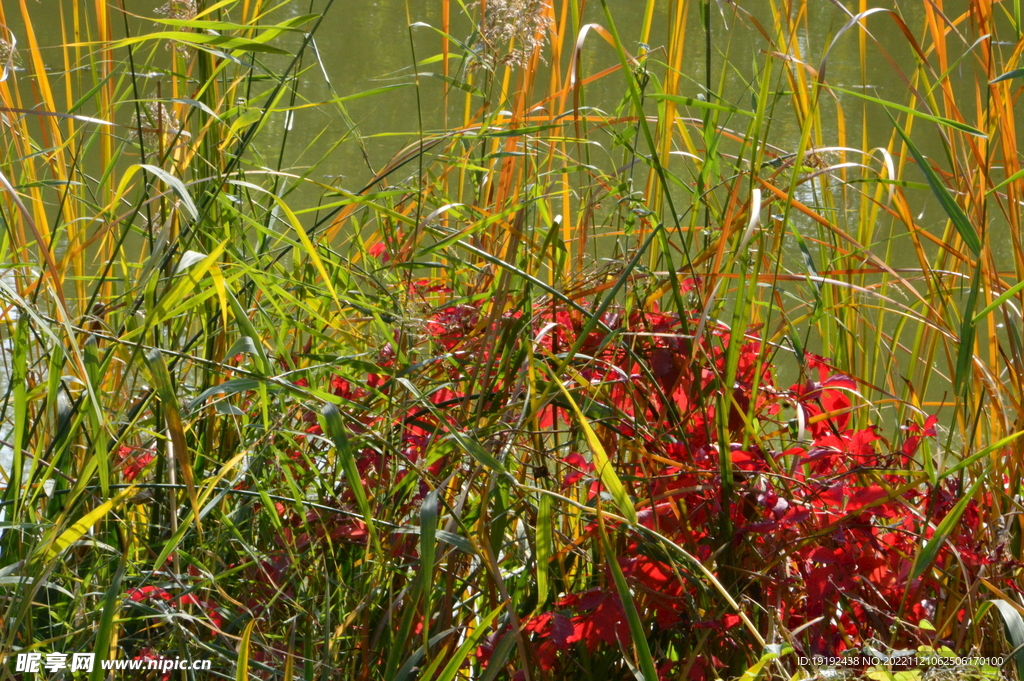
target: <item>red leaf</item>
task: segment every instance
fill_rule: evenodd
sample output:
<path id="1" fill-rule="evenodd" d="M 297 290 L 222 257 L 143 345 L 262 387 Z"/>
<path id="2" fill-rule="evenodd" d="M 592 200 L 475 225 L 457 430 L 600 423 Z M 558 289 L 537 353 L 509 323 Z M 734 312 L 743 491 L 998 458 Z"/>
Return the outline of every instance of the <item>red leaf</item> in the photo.
<path id="1" fill-rule="evenodd" d="M 385 242 L 381 241 L 369 247 L 368 254 L 384 263 L 388 262 L 390 259 L 390 254 L 387 253 L 387 246 Z"/>
<path id="2" fill-rule="evenodd" d="M 887 492 L 881 487 L 877 485 L 859 489 L 850 496 L 846 508 L 847 512 L 852 513 L 887 496 Z"/>
<path id="3" fill-rule="evenodd" d="M 574 632 L 574 627 L 572 621 L 566 616 L 556 612 L 551 619 L 550 639 L 557 647 L 564 650 L 568 647 L 568 639 Z"/>

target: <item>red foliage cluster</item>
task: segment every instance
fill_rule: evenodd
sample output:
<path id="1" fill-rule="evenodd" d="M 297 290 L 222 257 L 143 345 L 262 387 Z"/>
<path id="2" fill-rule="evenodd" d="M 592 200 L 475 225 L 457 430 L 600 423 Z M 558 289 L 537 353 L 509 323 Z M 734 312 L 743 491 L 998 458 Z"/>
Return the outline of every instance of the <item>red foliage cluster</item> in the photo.
<path id="1" fill-rule="evenodd" d="M 959 490 L 949 481 L 930 488 L 908 477 L 925 439 L 936 437 L 936 417 L 907 425 L 904 440 L 894 447 L 872 426 L 855 428 L 855 411 L 867 405 L 856 380 L 833 369 L 827 359 L 809 354 L 801 358 L 803 380 L 785 390 L 777 386 L 766 343 L 753 331 L 738 337 L 714 323 L 699 341 L 690 332 L 700 321 L 655 311 L 606 314 L 580 345 L 570 388 L 607 409 L 594 425 L 636 500 L 640 523 L 714 570 L 719 581 L 741 601 L 746 597 L 764 607 L 747 612 L 749 625 L 764 631 L 769 625 L 801 631 L 797 643 L 805 654 L 834 654 L 877 637 L 896 647 L 926 642 L 917 626 L 923 618 L 951 625 L 964 614 L 934 570 L 912 570 L 922 544 L 959 499 Z M 681 649 L 700 631 L 708 654 L 684 668 L 691 679 L 709 679 L 742 644 L 748 624 L 708 589 L 706 579 L 686 561 L 652 550 L 651 536 L 620 527 L 617 558 L 658 654 Z M 442 368 L 445 387 L 427 394 L 433 408 L 418 407 L 391 421 L 371 410 L 348 413 L 353 436 L 387 431 L 401 443 L 388 454 L 369 444 L 356 453 L 356 466 L 366 488 L 393 489 L 411 472 L 435 477 L 451 463 L 445 454 L 425 461 L 432 442 L 459 427 L 453 409 L 479 397 L 454 390 L 473 369 L 454 361 Z M 555 675 L 567 673 L 582 647 L 588 656 L 615 655 L 631 637 L 623 606 L 605 565 L 585 583 L 571 585 L 546 609 L 524 621 L 538 666 Z M 480 345 L 481 314 L 477 305 L 455 304 L 439 309 L 424 326 L 435 350 L 455 358 L 487 359 L 495 350 Z M 311 510 L 303 516 L 282 511 L 285 541 L 299 554 L 314 545 L 366 543 L 366 528 L 358 519 Z M 971 500 L 960 525 L 935 557 L 936 568 L 961 566 L 971 580 L 1002 551 L 973 536 L 981 517 L 976 501 Z M 585 322 L 582 314 L 548 306 L 527 325 L 538 353 L 555 358 L 576 344 Z M 393 390 L 384 373 L 394 370 L 394 353 L 388 344 L 361 388 L 335 375 L 329 389 L 347 402 L 356 403 Z M 568 452 L 561 461 L 560 493 L 573 495 L 578 485 L 587 503 L 596 504 L 603 491 L 591 461 L 581 452 Z M 537 421 L 542 429 L 573 427 L 568 404 L 555 402 L 544 408 Z M 272 585 L 283 579 L 287 561 L 282 554 L 261 568 Z M 412 516 L 428 487 L 422 482 L 398 515 Z M 663 655 L 658 661 L 665 678 L 679 678 L 681 668 Z M 392 544 L 396 556 L 416 557 L 414 540 Z M 340 509 L 356 510 L 353 494 L 346 488 L 337 500 Z M 486 666 L 493 640 L 478 649 L 477 658 Z M 508 397 L 497 380 L 492 409 Z M 321 434 L 311 412 L 309 433 Z M 729 352 L 731 342 L 742 343 L 733 358 Z M 410 293 L 417 296 L 428 287 L 419 284 Z M 518 321 L 516 314 L 494 323 Z"/>
<path id="2" fill-rule="evenodd" d="M 663 678 L 711 679 L 749 644 L 750 628 L 796 630 L 799 653 L 832 655 L 876 638 L 895 648 L 936 642 L 917 627 L 926 618 L 945 636 L 965 615 L 944 571 L 972 581 L 1005 552 L 981 538 L 982 510 L 975 499 L 967 503 L 960 523 L 934 557 L 934 569 L 914 569 L 921 547 L 962 496 L 955 478 L 928 485 L 917 474 L 926 441 L 936 436 L 936 416 L 906 425 L 902 442 L 889 443 L 874 426 L 863 426 L 866 403 L 857 381 L 835 370 L 826 359 L 808 353 L 800 359 L 802 380 L 786 388 L 777 387 L 768 345 L 753 330 L 740 335 L 709 321 L 653 311 L 609 312 L 582 342 L 566 380 L 590 419 L 636 506 L 641 529 L 605 524 L 614 531 L 615 552 L 645 626 Z M 324 388 L 340 399 L 361 485 L 392 504 L 393 518 L 414 523 L 428 483 L 458 463 L 448 447 L 433 446 L 462 427 L 458 420 L 471 404 L 487 411 L 521 409 L 506 374 L 488 379 L 488 392 L 479 391 L 478 368 L 500 351 L 483 343 L 500 324 L 517 324 L 523 333 L 505 350 L 533 343 L 536 355 L 556 361 L 579 342 L 585 317 L 575 311 L 545 306 L 527 323 L 517 312 L 488 323 L 479 305 L 458 303 L 439 308 L 423 326 L 432 357 L 416 366 L 435 383 L 414 406 L 395 414 L 373 408 L 396 391 L 392 377 L 409 371 L 397 366 L 399 336 L 379 350 L 376 367 L 360 380 L 331 375 Z M 531 613 L 521 613 L 533 663 L 553 678 L 566 678 L 581 653 L 589 658 L 618 657 L 632 634 L 607 564 L 566 577 L 565 552 L 554 557 L 550 573 L 562 575 L 560 595 Z M 303 509 L 276 502 L 277 545 L 239 574 L 252 587 L 242 600 L 254 615 L 294 597 L 293 562 L 308 553 L 365 546 L 369 538 L 352 489 L 342 484 L 325 506 Z M 561 452 L 556 476 L 536 472 L 537 482 L 592 505 L 610 503 L 586 451 Z M 315 410 L 302 413 L 304 435 L 289 441 L 288 455 L 275 463 L 301 486 L 312 479 L 329 448 Z M 555 400 L 544 406 L 533 422 L 543 430 L 576 428 L 568 403 Z M 745 619 L 725 603 L 691 559 L 708 567 L 738 602 L 759 604 L 745 609 Z M 418 547 L 415 535 L 395 534 L 387 540 L 393 557 L 414 562 Z M 475 655 L 484 666 L 505 629 L 492 635 Z M 408 293 L 417 297 L 440 289 L 418 281 Z M 581 547 L 600 530 L 595 522 L 573 544 Z M 170 601 L 155 591 L 133 597 Z M 697 639 L 701 655 L 685 657 Z M 654 537 L 682 549 L 674 554 Z"/>
<path id="3" fill-rule="evenodd" d="M 162 660 L 165 659 L 150 647 L 145 647 L 140 649 L 136 655 L 131 659 L 142 661 L 148 667 L 150 660 L 162 666 Z M 160 672 L 159 681 L 170 681 L 173 673 L 169 670 Z"/>
<path id="4" fill-rule="evenodd" d="M 225 621 L 213 602 L 203 599 L 192 593 L 187 593 L 175 596 L 165 589 L 152 585 L 148 585 L 133 589 L 127 592 L 128 601 L 153 605 L 164 603 L 179 606 L 193 605 L 208 619 L 215 629 L 219 631 L 223 628 Z"/>
<path id="5" fill-rule="evenodd" d="M 783 390 L 776 387 L 765 344 L 753 333 L 745 334 L 731 387 L 724 386 L 730 337 L 725 329 L 713 329 L 711 343 L 693 341 L 679 318 L 653 311 L 623 320 L 608 316 L 607 326 L 624 325 L 623 341 L 602 346 L 605 334 L 593 333 L 581 352 L 598 358 L 584 377 L 591 381 L 590 391 L 616 410 L 599 430 L 606 450 L 622 452 L 639 441 L 643 455 L 618 467 L 634 480 L 633 497 L 648 500 L 639 511 L 640 522 L 716 570 L 718 579 L 738 597 L 748 597 L 765 607 L 750 614 L 753 625 L 764 631 L 768 616 L 790 631 L 799 629 L 803 653 L 832 655 L 876 636 L 894 646 L 917 645 L 929 639 L 915 626 L 925 619 L 949 623 L 963 618 L 962 608 L 933 570 L 912 570 L 921 545 L 960 498 L 954 479 L 930 488 L 908 482 L 907 470 L 922 469 L 913 461 L 924 439 L 936 436 L 934 415 L 906 427 L 907 436 L 896 450 L 872 426 L 854 429 L 854 411 L 862 402 L 857 381 L 832 369 L 823 357 L 804 356 L 806 381 Z M 726 654 L 737 647 L 734 634 L 742 619 L 699 587 L 704 578 L 687 562 L 651 553 L 649 538 L 631 530 L 620 533 L 619 564 L 628 580 L 639 612 L 660 645 L 685 644 L 694 630 L 710 630 L 709 652 Z M 609 574 L 596 584 L 562 595 L 549 610 L 528 620 L 525 627 L 536 643 L 537 660 L 544 670 L 568 670 L 579 645 L 591 652 L 617 650 L 630 639 L 624 611 Z M 972 579 L 1002 551 L 979 538 L 980 508 L 971 500 L 957 529 L 935 557 L 935 567 L 965 570 L 964 579 Z M 574 343 L 581 324 L 560 311 L 541 333 L 549 351 L 558 353 Z M 590 464 L 577 452 L 566 456 L 564 486 L 589 485 L 587 497 L 592 502 L 599 488 Z M 722 479 L 721 435 L 716 410 L 728 404 L 726 480 Z M 705 663 L 690 666 L 690 679 L 713 678 Z"/>
<path id="6" fill-rule="evenodd" d="M 133 482 L 155 458 L 154 450 L 140 450 L 136 448 L 124 445 L 118 449 L 116 456 L 116 465 L 119 466 L 124 478 L 127 482 Z"/>

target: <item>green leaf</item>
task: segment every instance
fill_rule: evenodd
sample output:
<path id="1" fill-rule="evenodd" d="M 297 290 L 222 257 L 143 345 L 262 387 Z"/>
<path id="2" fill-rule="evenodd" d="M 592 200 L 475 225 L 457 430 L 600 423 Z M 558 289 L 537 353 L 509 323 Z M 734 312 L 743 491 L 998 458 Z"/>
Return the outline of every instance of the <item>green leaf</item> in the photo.
<path id="1" fill-rule="evenodd" d="M 895 109 L 937 124 L 963 131 L 971 135 L 987 139 L 987 135 L 972 126 L 950 119 L 922 112 L 909 107 L 858 92 L 829 85 L 824 85 L 829 89 L 879 104 L 889 109 Z"/>
<path id="2" fill-rule="evenodd" d="M 1018 609 L 1005 600 L 999 599 L 990 601 L 999 612 L 1003 619 L 1008 633 L 1008 637 L 1015 650 L 1014 656 L 1018 671 L 1018 678 L 1024 678 L 1024 619 Z"/>
<path id="3" fill-rule="evenodd" d="M 257 331 L 246 313 L 230 288 L 226 288 L 225 293 L 236 322 L 242 335 L 250 338 L 257 353 L 254 357 L 260 373 L 265 376 L 271 375 L 272 371 L 270 363 Z"/>
<path id="4" fill-rule="evenodd" d="M 600 479 L 611 495 L 620 513 L 632 524 L 637 524 L 638 518 L 634 505 L 630 499 L 626 490 L 616 473 L 598 437 L 589 424 L 586 418 L 564 385 L 553 376 L 554 381 L 562 392 L 569 404 L 583 432 L 591 452 L 594 465 Z"/>
<path id="5" fill-rule="evenodd" d="M 994 84 L 1011 79 L 1020 77 L 1024 77 L 1024 69 L 1014 69 L 997 77 L 989 82 L 989 84 Z"/>
<path id="6" fill-rule="evenodd" d="M 986 192 L 986 197 L 996 192 L 1011 183 L 1024 177 L 1024 169 L 1021 169 L 1013 174 L 997 185 Z"/>
<path id="7" fill-rule="evenodd" d="M 30 339 L 30 316 L 20 313 L 15 328 L 12 352 L 11 373 L 9 385 L 13 393 L 14 415 L 13 441 L 11 455 L 10 479 L 5 481 L 8 486 L 7 493 L 14 502 L 15 516 L 16 518 L 20 504 L 19 500 L 24 482 L 22 478 L 24 466 L 24 449 L 26 435 L 29 431 L 28 388 L 28 362 Z M 57 392 L 52 390 L 52 398 L 56 400 Z M 0 479 L 5 477 L 0 473 Z"/>
<path id="8" fill-rule="evenodd" d="M 636 652 L 638 664 L 645 679 L 657 681 L 658 675 L 647 640 L 644 628 L 624 575 L 616 557 L 613 552 L 611 543 L 605 531 L 604 523 L 600 523 L 600 533 L 606 556 L 606 563 L 610 569 L 626 616 Z"/>
<path id="9" fill-rule="evenodd" d="M 490 453 L 481 445 L 477 439 L 470 437 L 463 433 L 453 431 L 448 437 L 454 440 L 477 461 L 486 467 L 499 473 L 506 473 L 504 467 L 499 460 Z"/>
<path id="10" fill-rule="evenodd" d="M 986 447 L 945 471 L 939 477 L 940 480 L 961 470 L 981 459 L 1009 444 L 1024 434 L 1024 431 L 1020 431 L 1004 438 Z"/>
<path id="11" fill-rule="evenodd" d="M 994 300 L 985 308 L 981 311 L 973 318 L 972 323 L 977 324 L 983 318 L 1019 292 L 1024 290 L 1024 280 L 1017 283 Z"/>
<path id="12" fill-rule="evenodd" d="M 135 493 L 137 489 L 134 485 L 123 490 L 113 498 L 95 508 L 77 521 L 47 546 L 45 557 L 48 561 L 56 558 L 75 542 L 77 541 L 117 505 L 126 498 Z"/>
<path id="13" fill-rule="evenodd" d="M 477 553 L 472 543 L 466 538 L 455 533 L 442 530 L 437 530 L 435 534 L 437 540 L 444 542 L 458 549 L 464 553 L 475 556 Z M 409 534 L 420 535 L 422 528 L 415 526 L 404 526 L 391 531 L 396 534 Z"/>
<path id="14" fill-rule="evenodd" d="M 541 495 L 538 505 L 538 511 L 536 527 L 536 545 L 535 549 L 536 559 L 537 589 L 538 587 L 537 606 L 540 610 L 546 606 L 549 589 L 549 565 L 552 555 L 553 533 L 552 501 L 549 495 Z"/>
<path id="15" fill-rule="evenodd" d="M 761 674 L 765 666 L 773 660 L 778 659 L 779 655 L 773 652 L 765 652 L 756 663 L 747 669 L 739 679 L 739 681 L 755 681 Z"/>
<path id="16" fill-rule="evenodd" d="M 190 412 L 202 407 L 208 398 L 217 395 L 231 396 L 239 393 L 253 391 L 259 387 L 260 381 L 248 378 L 238 378 L 229 380 L 206 390 L 189 402 L 186 408 Z"/>
<path id="17" fill-rule="evenodd" d="M 394 675 L 389 675 L 386 669 L 384 678 L 396 681 L 409 681 L 413 671 L 426 655 L 427 651 L 455 631 L 452 627 L 432 636 L 427 645 L 422 645 L 406 659 L 405 663 L 400 667 Z M 422 672 L 436 670 L 444 658 L 438 657 L 428 666 L 427 670 L 417 670 L 419 674 L 410 681 L 433 678 L 428 674 Z M 406 620 L 411 621 L 412 615 L 416 613 L 415 608 L 407 608 L 400 632 L 407 629 L 404 625 Z M 403 646 L 392 647 L 392 656 L 401 652 Z M 400 642 L 404 642 L 405 638 L 399 634 Z"/>
<path id="18" fill-rule="evenodd" d="M 982 279 L 981 274 L 982 262 L 979 257 L 968 297 L 958 340 L 958 352 L 954 380 L 954 390 L 957 397 L 965 395 L 970 386 L 969 379 L 971 366 L 974 354 L 974 343 L 976 332 L 976 327 L 973 318 L 973 312 L 977 302 Z"/>
<path id="19" fill-rule="evenodd" d="M 162 31 L 124 39 L 116 42 L 111 46 L 115 49 L 154 40 L 168 40 L 198 46 L 210 46 L 225 50 L 237 50 L 245 52 L 260 52 L 284 55 L 291 55 L 288 51 L 265 44 L 260 41 L 263 37 L 253 40 L 227 36 L 169 31 Z M 90 43 L 77 43 L 69 46 L 86 46 Z"/>
<path id="20" fill-rule="evenodd" d="M 179 178 L 175 177 L 163 169 L 159 167 L 147 164 L 138 164 L 137 167 L 145 170 L 156 176 L 168 186 L 181 201 L 183 206 L 189 215 L 193 220 L 197 220 L 199 216 L 199 212 L 192 198 L 184 184 Z"/>
<path id="21" fill-rule="evenodd" d="M 981 255 L 982 242 L 970 220 L 942 182 L 940 178 L 895 119 L 890 115 L 893 125 L 911 152 L 932 190 L 967 246 L 975 256 Z"/>
<path id="22" fill-rule="evenodd" d="M 425 72 L 420 72 L 418 75 L 422 77 L 433 77 L 441 80 L 450 85 L 463 91 L 474 95 L 481 98 L 486 98 L 486 94 L 477 88 L 464 81 L 437 73 Z"/>
<path id="23" fill-rule="evenodd" d="M 195 29 L 201 31 L 215 31 L 219 33 L 225 33 L 229 31 L 274 31 L 278 33 L 286 31 L 301 32 L 304 30 L 296 27 L 316 19 L 319 15 L 312 14 L 299 16 L 276 25 L 244 24 L 238 24 L 229 22 L 194 19 L 152 18 L 155 23 L 175 27 Z"/>
<path id="24" fill-rule="evenodd" d="M 422 591 L 424 612 L 430 612 L 432 597 L 434 561 L 436 542 L 436 534 L 438 523 L 440 488 L 435 488 L 428 493 L 424 499 L 420 508 L 420 553 L 419 578 Z M 428 621 L 423 621 L 424 642 L 428 636 Z"/>
<path id="25" fill-rule="evenodd" d="M 92 454 L 97 463 L 97 471 L 103 496 L 109 496 L 110 472 L 110 458 L 106 448 L 107 444 L 107 436 L 97 409 L 86 410 L 92 442 Z M 99 355 L 98 343 L 95 336 L 89 336 L 83 347 L 83 358 L 91 390 L 97 392 L 102 382 L 103 369 Z M 99 394 L 95 398 L 95 404 L 100 403 Z"/>
<path id="26" fill-rule="evenodd" d="M 114 576 L 105 593 L 93 650 L 95 657 L 95 662 L 93 670 L 90 674 L 89 681 L 102 681 L 104 674 L 101 661 L 110 659 L 110 647 L 113 631 L 115 618 L 119 611 L 119 604 L 121 592 L 121 584 L 125 571 L 125 564 L 123 559 L 119 564 Z"/>
<path id="27" fill-rule="evenodd" d="M 505 604 L 501 604 L 487 615 L 478 621 L 473 631 L 456 651 L 440 675 L 436 677 L 438 681 L 452 681 L 462 666 L 466 658 L 477 646 L 479 641 L 488 631 L 491 623 L 501 610 L 505 608 Z"/>
<path id="28" fill-rule="evenodd" d="M 928 184 L 902 180 L 895 180 L 871 177 L 852 179 L 848 180 L 846 184 L 871 183 L 880 184 L 890 186 L 897 186 L 911 189 L 920 190 L 929 189 Z"/>
<path id="29" fill-rule="evenodd" d="M 327 432 L 333 441 L 345 475 L 360 511 L 363 515 L 367 530 L 376 548 L 378 555 L 384 555 L 377 535 L 372 512 L 364 487 L 364 483 L 361 477 L 346 434 L 340 411 L 334 404 L 328 404 L 322 409 Z"/>
<path id="30" fill-rule="evenodd" d="M 235 677 L 237 681 L 248 681 L 249 675 L 249 650 L 252 631 L 257 619 L 251 619 L 246 626 L 244 630 L 238 645 L 238 653 Z"/>
<path id="31" fill-rule="evenodd" d="M 501 129 L 489 130 L 480 133 L 475 137 L 484 138 L 503 138 L 516 137 L 535 134 L 543 131 L 562 128 L 567 124 L 564 123 L 558 123 L 554 124 L 549 124 L 533 126 L 525 126 L 517 128 L 502 130 Z"/>
<path id="32" fill-rule="evenodd" d="M 509 631 L 501 639 L 493 651 L 485 673 L 482 677 L 480 681 L 494 681 L 504 669 L 505 662 L 516 644 L 517 640 L 517 633 L 513 631 Z"/>
<path id="33" fill-rule="evenodd" d="M 154 387 L 163 407 L 161 411 L 181 477 L 185 483 L 186 489 L 195 517 L 197 532 L 202 533 L 199 517 L 199 508 L 190 456 L 179 406 L 170 374 L 164 361 L 162 353 L 157 349 L 146 356 L 146 362 L 150 370 Z"/>
<path id="34" fill-rule="evenodd" d="M 228 244 L 228 239 L 220 244 L 207 256 L 176 276 L 176 281 L 169 291 L 162 295 L 152 311 L 147 314 L 145 324 L 137 326 L 129 335 L 143 335 L 150 329 L 169 318 L 194 310 L 204 299 L 199 295 L 191 295 L 225 250 Z M 159 279 L 153 276 L 150 281 L 155 282 Z"/>

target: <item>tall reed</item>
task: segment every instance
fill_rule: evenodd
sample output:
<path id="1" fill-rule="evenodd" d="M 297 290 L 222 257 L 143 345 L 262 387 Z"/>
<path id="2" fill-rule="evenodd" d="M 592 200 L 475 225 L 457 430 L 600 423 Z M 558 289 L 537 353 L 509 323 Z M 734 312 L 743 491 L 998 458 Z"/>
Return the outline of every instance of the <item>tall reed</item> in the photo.
<path id="1" fill-rule="evenodd" d="M 61 44 L 40 45 L 43 5 L 22 0 L 1 5 L 0 307 L 3 348 L 0 651 L 213 659 L 214 677 L 387 679 L 812 678 L 807 654 L 913 649 L 1006 656 L 1005 674 L 1024 670 L 1024 602 L 1020 597 L 1024 369 L 1020 154 L 1016 134 L 1021 18 L 1016 2 L 908 3 L 898 11 L 860 3 L 649 1 L 625 8 L 603 0 L 437 0 L 439 25 L 426 25 L 411 2 L 393 14 L 408 24 L 409 70 L 359 93 L 336 91 L 322 57 L 343 2 L 173 0 L 142 19 L 115 2 L 55 1 Z M 358 98 L 387 104 L 403 88 L 417 93 L 401 136 L 375 136 L 348 110 Z M 365 179 L 324 177 L 331 159 L 351 148 L 371 168 Z M 348 134 L 292 129 L 291 120 L 312 110 L 342 119 Z M 956 673 L 982 678 L 996 672 L 977 664 Z"/>

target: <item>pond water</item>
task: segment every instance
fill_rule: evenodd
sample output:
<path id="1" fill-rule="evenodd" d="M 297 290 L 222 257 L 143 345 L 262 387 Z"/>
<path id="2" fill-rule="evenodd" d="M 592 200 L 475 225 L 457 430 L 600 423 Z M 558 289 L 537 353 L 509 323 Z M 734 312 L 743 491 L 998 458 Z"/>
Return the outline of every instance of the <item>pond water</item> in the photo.
<path id="1" fill-rule="evenodd" d="M 297 0 L 270 14 L 275 22 L 306 14 L 324 14 L 314 41 L 315 52 L 300 65 L 304 70 L 297 88 L 298 102 L 322 102 L 388 86 L 418 81 L 418 87 L 403 87 L 344 102 L 345 114 L 338 107 L 319 106 L 276 117 L 264 144 L 270 149 L 286 136 L 283 168 L 298 171 L 316 163 L 316 180 L 335 182 L 348 189 L 358 189 L 400 149 L 417 137 L 420 122 L 427 133 L 445 128 L 444 83 L 438 76 L 439 62 L 412 67 L 440 54 L 441 2 L 396 0 Z M 910 105 L 906 81 L 893 65 L 911 76 L 915 58 L 897 24 L 883 13 L 866 20 L 872 35 L 889 52 L 886 59 L 877 51 L 861 70 L 857 30 L 848 31 L 829 49 L 828 83 L 851 89 Z M 735 14 L 727 3 L 713 3 L 713 82 L 716 86 L 725 68 L 723 100 L 749 109 L 750 64 L 771 49 L 757 28 L 773 26 L 769 1 L 739 2 L 743 12 Z M 825 51 L 859 5 L 858 1 L 830 2 L 811 1 L 798 46 L 810 66 L 817 67 Z M 835 106 L 844 107 L 845 139 L 833 128 L 819 132 L 824 146 L 863 147 L 864 103 L 843 94 L 823 97 L 824 125 L 836 125 Z M 690 97 L 701 96 L 704 80 L 704 38 L 698 2 L 690 2 L 682 93 Z M 33 25 L 46 65 L 54 74 L 62 65 L 62 12 L 38 10 L 29 2 Z M 642 0 L 616 0 L 612 4 L 615 23 L 628 49 L 638 54 L 646 3 Z M 149 18 L 162 2 L 151 0 L 124 0 L 125 20 L 113 20 L 116 37 L 160 30 Z M 587 105 L 612 113 L 623 97 L 625 83 L 620 72 L 586 85 Z M 612 48 L 592 31 L 582 47 L 582 72 L 585 77 L 619 63 Z M 783 152 L 797 147 L 800 130 L 789 103 L 777 108 L 772 126 L 772 142 Z M 652 63 L 664 58 L 670 1 L 657 3 L 649 41 Z M 889 145 L 892 131 L 880 106 L 870 109 L 867 148 Z M 922 26 L 923 2 L 913 0 L 901 2 L 872 1 L 871 6 L 896 9 L 911 27 Z M 473 20 L 453 2 L 450 35 L 464 41 L 474 30 Z M 158 72 L 141 79 L 141 98 L 154 98 L 170 89 Z M 584 1 L 581 23 L 606 23 L 600 2 Z M 4 19 L 17 38 L 25 26 L 13 3 L 8 3 Z M 943 217 L 928 194 L 921 194 L 918 209 L 935 222 Z M 917 141 L 928 156 L 942 154 L 937 135 L 924 135 Z M 460 120 L 462 100 L 456 96 L 448 108 L 449 120 Z M 560 65 L 542 65 L 541 81 L 552 68 L 568 71 L 568 48 Z M 287 57 L 261 56 L 270 67 L 284 67 Z M 277 44 L 297 47 L 302 37 L 296 33 Z M 21 80 L 28 100 L 32 99 L 27 77 Z M 917 265 L 916 260 L 891 263 L 896 267 Z M 70 2 L 59 3 L 66 17 Z M 343 139 L 326 157 L 323 151 Z M 973 78 L 964 78 L 964 87 L 972 87 Z M 741 131 L 743 120 L 732 122 Z"/>

